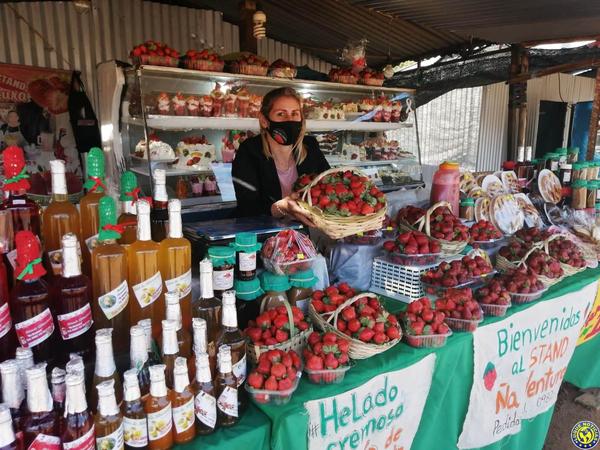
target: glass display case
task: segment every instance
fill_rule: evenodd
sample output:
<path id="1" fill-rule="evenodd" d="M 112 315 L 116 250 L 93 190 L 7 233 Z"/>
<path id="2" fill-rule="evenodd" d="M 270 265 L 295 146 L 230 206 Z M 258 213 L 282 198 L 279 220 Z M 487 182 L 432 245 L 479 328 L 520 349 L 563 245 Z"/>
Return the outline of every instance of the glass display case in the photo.
<path id="1" fill-rule="evenodd" d="M 100 84 L 101 125 L 121 132 L 112 134 L 112 145 L 118 170 L 130 169 L 136 173 L 142 190 L 148 195 L 152 194 L 153 182 L 151 175 L 157 167 L 166 171 L 168 195 L 181 199 L 185 211 L 212 210 L 236 207 L 231 182 L 231 163 L 240 144 L 247 137 L 259 132 L 258 113 L 263 94 L 280 86 L 292 86 L 302 96 L 307 132 L 316 137 L 331 166 L 351 165 L 365 171 L 385 191 L 422 186 L 420 155 L 403 151 L 402 143 L 386 140 L 385 132 L 403 127 L 413 127 L 410 107 L 413 90 L 224 73 L 155 66 L 123 67 L 110 62 L 100 65 L 99 72 L 111 74 L 115 81 Z M 103 106 L 114 109 L 111 113 L 102 112 Z M 103 101 L 104 96 L 114 101 Z"/>

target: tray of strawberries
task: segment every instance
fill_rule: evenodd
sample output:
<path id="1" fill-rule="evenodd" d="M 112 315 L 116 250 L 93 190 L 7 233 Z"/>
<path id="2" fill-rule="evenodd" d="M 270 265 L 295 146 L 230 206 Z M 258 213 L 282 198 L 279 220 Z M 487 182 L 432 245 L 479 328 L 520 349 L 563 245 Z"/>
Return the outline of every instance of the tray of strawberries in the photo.
<path id="1" fill-rule="evenodd" d="M 180 55 L 178 51 L 161 42 L 150 40 L 134 47 L 130 52 L 130 56 L 136 65 L 153 65 L 160 66 L 177 67 L 179 63 L 179 59 Z"/>
<path id="2" fill-rule="evenodd" d="M 537 227 L 530 227 L 526 228 L 522 228 L 515 233 L 515 238 L 520 241 L 524 243 L 531 244 L 538 244 L 538 247 L 542 245 L 544 241 L 550 237 L 550 233 L 548 230 L 544 230 Z"/>
<path id="3" fill-rule="evenodd" d="M 241 52 L 227 55 L 223 58 L 227 61 L 230 72 L 240 74 L 260 76 L 266 76 L 269 66 L 268 61 L 262 57 L 249 52 Z"/>
<path id="4" fill-rule="evenodd" d="M 508 309 L 511 305 L 511 295 L 505 287 L 504 279 L 501 277 L 496 277 L 489 282 L 486 286 L 480 288 L 475 291 L 475 298 L 479 303 L 485 315 L 499 317 L 505 316 Z"/>
<path id="5" fill-rule="evenodd" d="M 564 276 L 564 270 L 559 261 L 540 249 L 534 249 L 526 258 L 525 263 L 546 287 L 553 285 L 560 281 Z"/>
<path id="6" fill-rule="evenodd" d="M 202 50 L 189 49 L 185 54 L 184 64 L 186 68 L 194 70 L 222 72 L 224 67 L 224 62 L 218 53 L 212 49 L 206 48 Z"/>
<path id="7" fill-rule="evenodd" d="M 306 235 L 290 229 L 285 229 L 266 240 L 262 248 L 261 257 L 265 268 L 271 272 L 281 275 L 290 275 L 310 269 L 317 253 L 312 242 Z"/>
<path id="8" fill-rule="evenodd" d="M 476 248 L 487 249 L 491 249 L 500 246 L 505 240 L 505 236 L 490 222 L 486 220 L 480 220 L 471 226 L 469 232 L 471 240 L 471 245 Z"/>
<path id="9" fill-rule="evenodd" d="M 359 77 L 359 83 L 361 84 L 373 86 L 383 86 L 384 80 L 384 76 L 383 72 L 379 71 L 370 68 L 366 68 L 360 72 Z"/>
<path id="10" fill-rule="evenodd" d="M 484 314 L 482 309 L 478 302 L 473 298 L 472 290 L 469 288 L 461 289 L 449 289 L 444 296 L 435 301 L 435 310 L 442 312 L 446 315 L 445 321 L 453 331 L 459 331 L 474 332 L 483 319 Z"/>
<path id="11" fill-rule="evenodd" d="M 440 243 L 430 238 L 424 233 L 417 231 L 407 231 L 398 235 L 394 241 L 388 241 L 384 242 L 383 247 L 387 254 L 387 258 L 390 262 L 406 266 L 418 266 L 431 265 L 437 263 L 441 255 L 441 250 Z"/>
<path id="12" fill-rule="evenodd" d="M 351 68 L 332 68 L 329 73 L 329 77 L 330 81 L 335 82 L 346 84 L 357 84 L 358 80 L 358 76 L 353 72 Z"/>
<path id="13" fill-rule="evenodd" d="M 464 288 L 474 284 L 478 284 L 486 281 L 495 272 L 488 261 L 481 256 L 465 256 L 460 259 L 454 260 L 450 262 L 444 261 L 437 266 L 427 271 L 421 275 L 421 282 L 426 293 L 430 295 L 443 296 L 448 289 Z"/>
<path id="14" fill-rule="evenodd" d="M 251 371 L 246 380 L 245 388 L 255 402 L 259 404 L 279 405 L 283 405 L 289 402 L 293 394 L 297 388 L 301 377 L 301 362 L 300 358 L 294 350 L 285 351 L 274 349 L 261 354 L 259 358 L 257 366 Z"/>
<path id="15" fill-rule="evenodd" d="M 521 266 L 516 269 L 508 272 L 501 277 L 503 283 L 510 295 L 513 304 L 523 304 L 530 303 L 539 299 L 547 290 L 536 274 L 530 269 L 525 266 Z"/>
<path id="16" fill-rule="evenodd" d="M 307 375 L 309 381 L 316 384 L 337 384 L 342 382 L 346 373 L 352 366 L 348 353 L 349 351 L 350 343 L 348 339 L 341 338 L 334 333 L 329 332 L 325 333 L 312 332 L 308 339 L 307 347 L 303 351 L 303 355 L 305 363 L 304 370 Z"/>
<path id="17" fill-rule="evenodd" d="M 453 333 L 445 321 L 446 317 L 445 313 L 432 309 L 431 301 L 427 296 L 412 302 L 407 306 L 406 310 L 400 313 L 399 317 L 403 324 L 404 333 L 403 336 L 408 345 L 419 348 L 438 348 L 445 345 L 448 338 Z"/>

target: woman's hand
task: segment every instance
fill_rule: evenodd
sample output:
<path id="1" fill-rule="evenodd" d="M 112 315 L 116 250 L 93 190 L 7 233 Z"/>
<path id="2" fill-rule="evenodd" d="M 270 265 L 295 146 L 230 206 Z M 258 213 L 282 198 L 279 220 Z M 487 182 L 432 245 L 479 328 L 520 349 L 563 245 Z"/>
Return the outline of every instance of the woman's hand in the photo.
<path id="1" fill-rule="evenodd" d="M 311 227 L 316 227 L 309 214 L 297 204 L 298 194 L 292 193 L 291 195 L 280 200 L 272 204 L 271 211 L 272 216 L 277 217 L 283 217 L 287 215 L 299 221 L 305 225 Z"/>

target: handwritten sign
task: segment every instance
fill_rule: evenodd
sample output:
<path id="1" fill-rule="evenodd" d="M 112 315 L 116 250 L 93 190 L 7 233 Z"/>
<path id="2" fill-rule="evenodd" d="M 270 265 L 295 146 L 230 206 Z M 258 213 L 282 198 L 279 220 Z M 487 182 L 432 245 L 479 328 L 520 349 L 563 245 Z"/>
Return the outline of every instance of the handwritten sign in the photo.
<path id="1" fill-rule="evenodd" d="M 431 354 L 410 367 L 400 370 L 379 375 L 357 388 L 335 396 L 306 402 L 305 407 L 309 415 L 308 430 L 308 449 L 313 450 L 361 449 L 368 450 L 409 450 L 417 430 L 430 387 L 435 363 L 435 355 Z"/>
<path id="2" fill-rule="evenodd" d="M 493 443 L 508 435 L 519 433 L 522 420 L 533 418 L 546 411 L 554 405 L 562 381 L 576 346 L 580 331 L 596 295 L 598 283 L 594 282 L 578 291 L 541 303 L 499 322 L 481 327 L 474 334 L 474 376 L 468 411 L 457 446 L 461 449 L 479 448 Z"/>
<path id="3" fill-rule="evenodd" d="M 596 295 L 595 300 L 593 304 L 590 308 L 590 312 L 587 316 L 587 318 L 582 328 L 577 344 L 578 346 L 588 341 L 599 334 L 600 334 L 600 285 Z"/>

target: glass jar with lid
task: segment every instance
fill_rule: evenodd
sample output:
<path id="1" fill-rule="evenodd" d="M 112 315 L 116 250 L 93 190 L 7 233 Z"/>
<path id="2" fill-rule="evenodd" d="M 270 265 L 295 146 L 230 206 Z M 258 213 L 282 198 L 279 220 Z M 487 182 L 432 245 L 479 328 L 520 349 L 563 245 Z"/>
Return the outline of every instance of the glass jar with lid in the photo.
<path id="1" fill-rule="evenodd" d="M 591 161 L 586 164 L 588 164 L 587 171 L 587 179 L 590 180 L 594 180 L 598 179 L 598 175 L 600 167 L 600 162 L 598 161 Z"/>
<path id="2" fill-rule="evenodd" d="M 313 288 L 316 284 L 318 280 L 311 268 L 305 271 L 298 272 L 289 276 L 289 282 L 291 287 L 287 292 L 288 299 L 291 304 L 296 306 L 302 310 L 305 315 L 308 311 L 308 304 L 312 296 Z"/>
<path id="3" fill-rule="evenodd" d="M 468 221 L 474 221 L 475 219 L 474 214 L 474 210 L 475 202 L 473 198 L 468 197 L 461 200 L 460 204 L 459 213 L 459 218 Z"/>
<path id="4" fill-rule="evenodd" d="M 580 210 L 585 209 L 587 204 L 587 182 L 581 179 L 573 180 L 572 189 L 571 206 L 573 209 Z"/>
<path id="5" fill-rule="evenodd" d="M 559 156 L 557 153 L 550 152 L 545 155 L 545 168 L 554 172 L 558 172 Z"/>
<path id="6" fill-rule="evenodd" d="M 598 181 L 594 180 L 588 180 L 587 183 L 587 193 L 586 208 L 590 209 L 595 209 L 596 198 L 599 185 Z"/>
<path id="7" fill-rule="evenodd" d="M 233 289 L 234 280 L 235 254 L 234 248 L 222 246 L 216 246 L 208 248 L 208 256 L 213 265 L 213 289 L 215 297 L 222 299 L 223 292 Z"/>
<path id="8" fill-rule="evenodd" d="M 586 163 L 584 162 L 577 162 L 572 164 L 572 181 L 579 180 L 583 180 L 587 179 L 587 172 Z"/>
<path id="9" fill-rule="evenodd" d="M 559 177 L 559 179 L 563 187 L 566 186 L 570 186 L 572 179 L 572 164 L 566 163 L 566 162 L 560 164 Z"/>
<path id="10" fill-rule="evenodd" d="M 568 149 L 567 156 L 567 162 L 571 164 L 578 162 L 579 151 L 579 147 L 572 147 Z"/>
<path id="11" fill-rule="evenodd" d="M 250 320 L 255 320 L 260 312 L 260 301 L 264 293 L 258 278 L 253 278 L 255 279 L 245 281 L 236 279 L 234 283 L 234 287 L 236 294 L 236 304 L 238 323 L 240 329 L 242 330 L 246 328 Z"/>
<path id="12" fill-rule="evenodd" d="M 290 288 L 289 280 L 286 275 L 278 275 L 265 271 L 259 276 L 261 284 L 261 287 L 265 293 L 263 300 L 265 310 L 274 307 L 284 304 L 284 300 L 289 302 L 291 306 L 296 306 L 290 302 L 287 296 L 287 292 Z"/>
<path id="13" fill-rule="evenodd" d="M 559 148 L 555 150 L 555 152 L 557 155 L 559 159 L 559 164 L 566 163 L 567 161 L 568 149 L 564 147 L 563 148 Z"/>
<path id="14" fill-rule="evenodd" d="M 237 233 L 235 237 L 235 241 L 229 245 L 236 251 L 236 260 L 235 273 L 236 279 L 244 281 L 252 280 L 256 277 L 257 257 L 257 253 L 260 249 L 262 245 L 258 243 L 256 233 L 243 232 L 245 233 Z"/>

